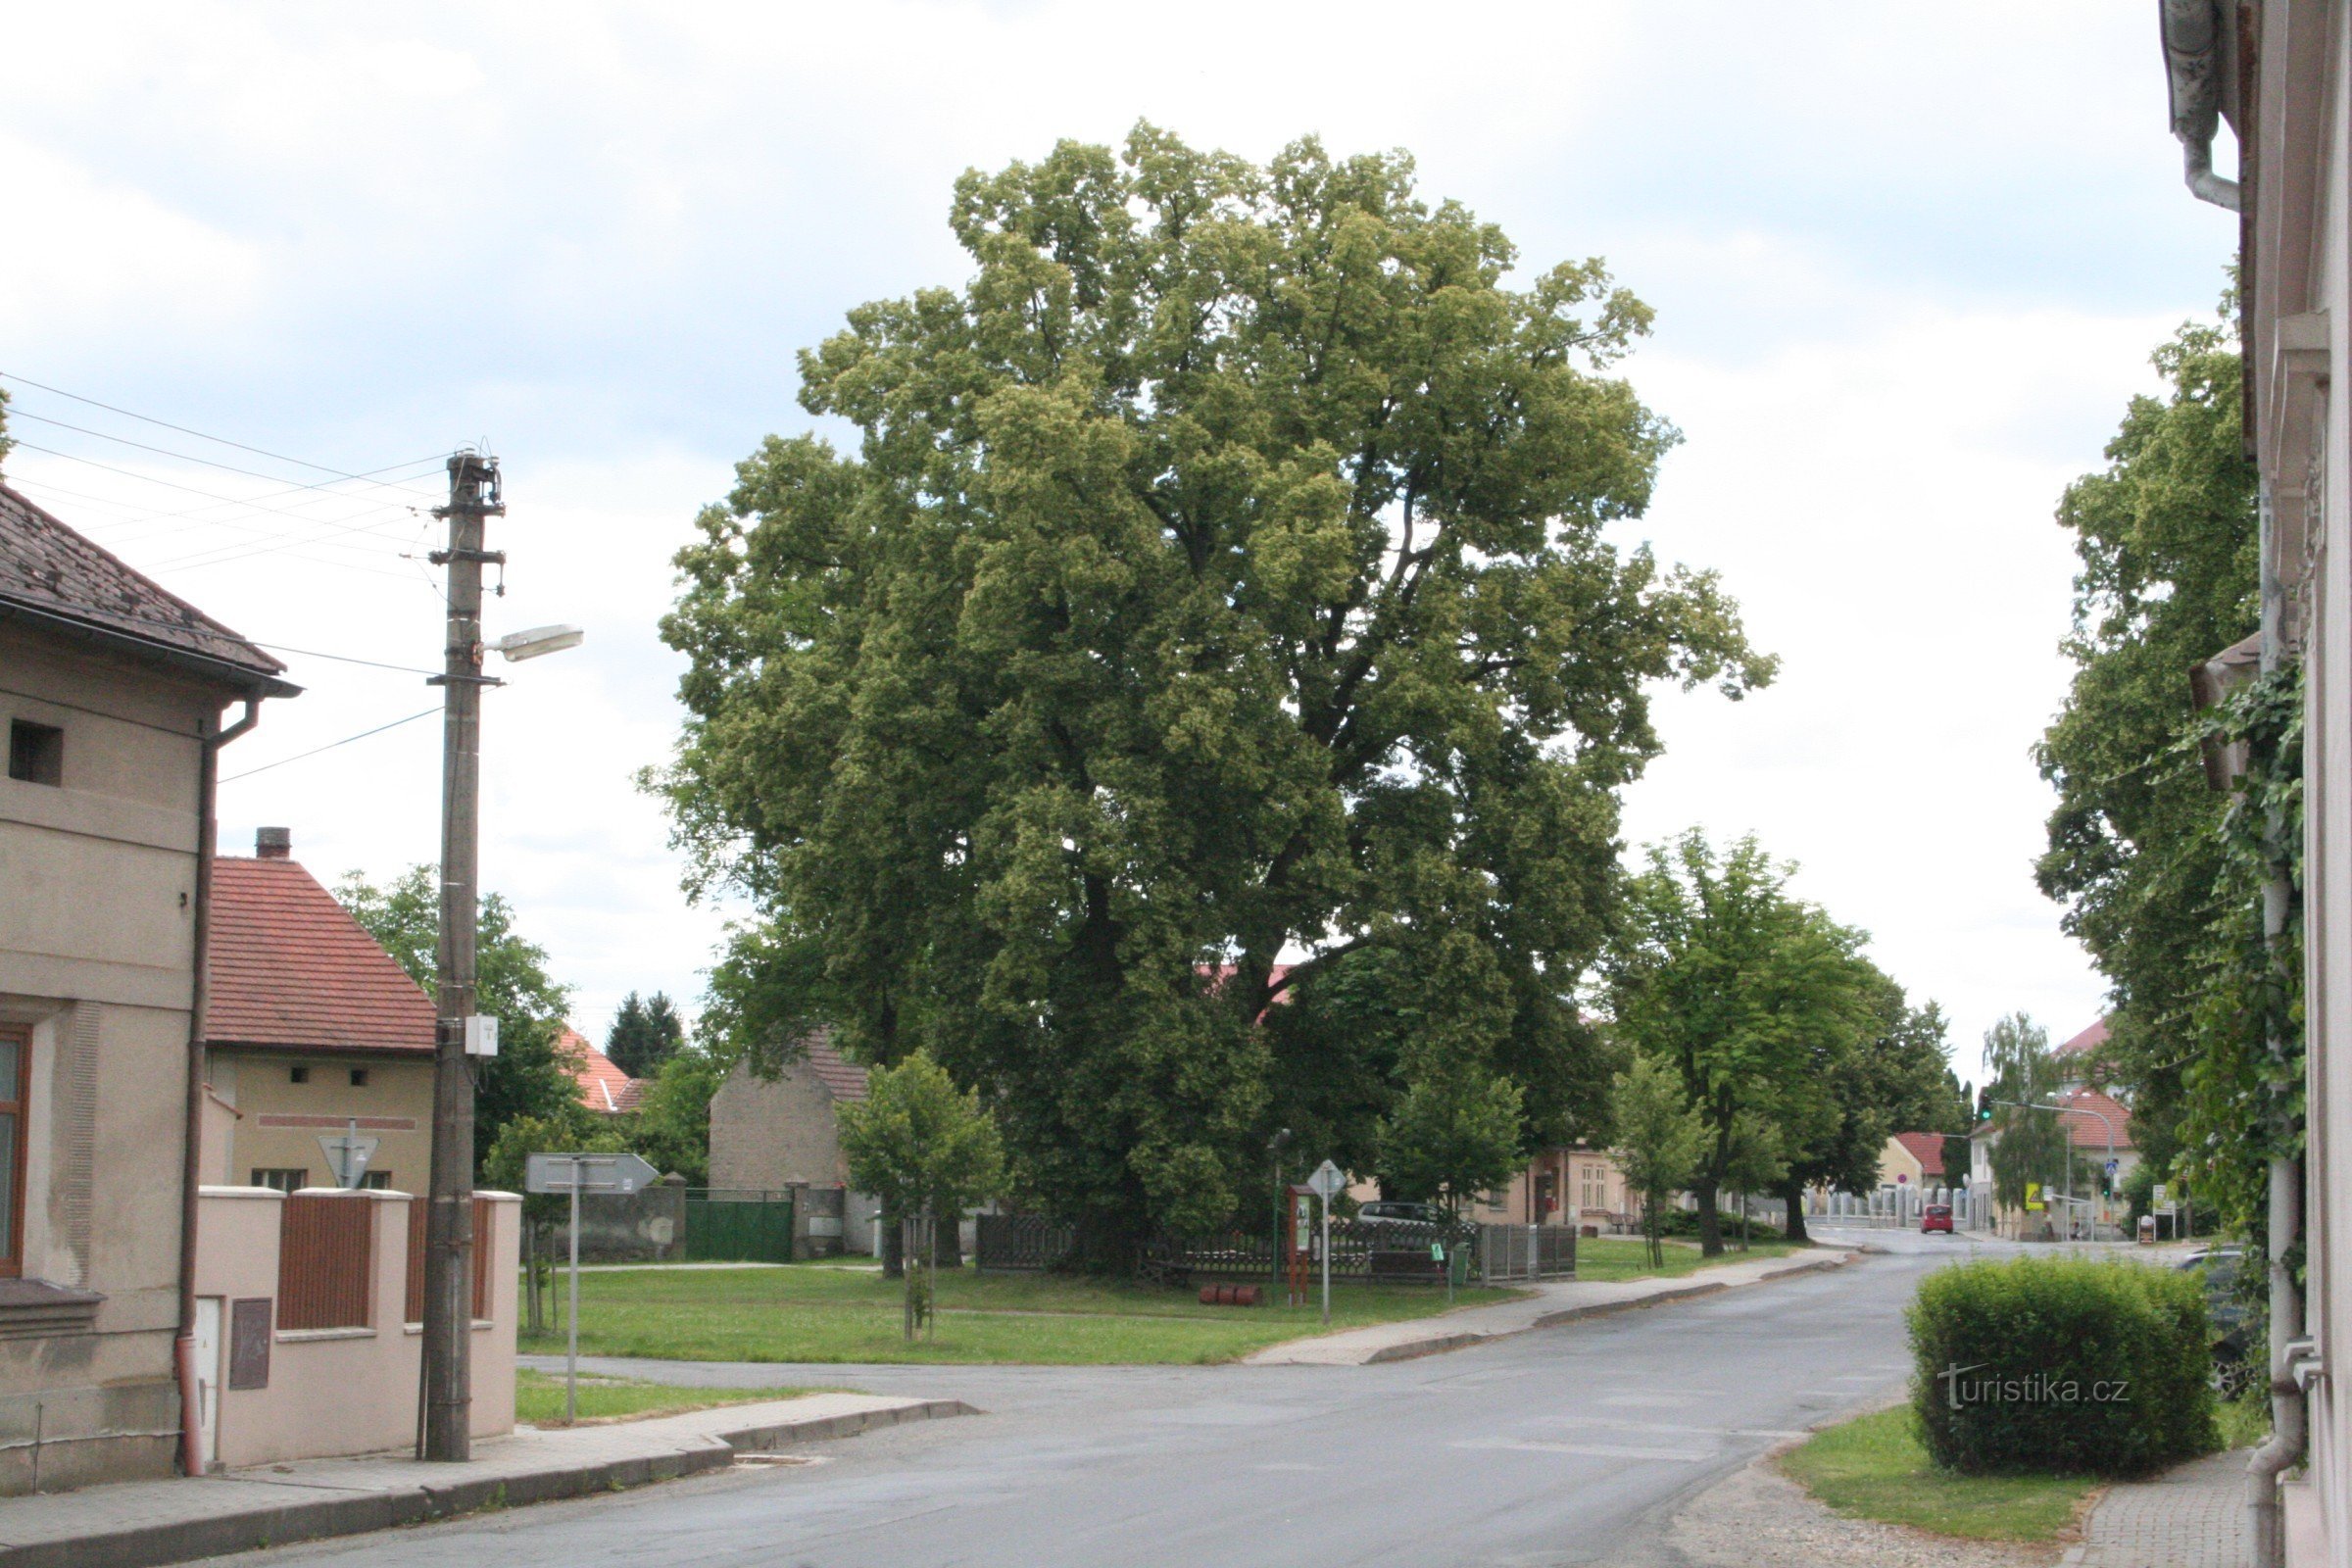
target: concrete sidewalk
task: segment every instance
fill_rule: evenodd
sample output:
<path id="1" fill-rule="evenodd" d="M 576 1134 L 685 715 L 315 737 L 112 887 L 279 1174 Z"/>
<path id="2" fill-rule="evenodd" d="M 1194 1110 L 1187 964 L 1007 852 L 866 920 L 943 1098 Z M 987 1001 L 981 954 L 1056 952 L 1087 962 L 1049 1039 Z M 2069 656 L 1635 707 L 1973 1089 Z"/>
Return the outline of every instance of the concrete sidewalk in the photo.
<path id="1" fill-rule="evenodd" d="M 1715 1266 L 1684 1277 L 1617 1282 L 1567 1281 L 1536 1284 L 1528 1297 L 1506 1302 L 1459 1309 L 1437 1317 L 1376 1325 L 1274 1346 L 1244 1358 L 1248 1365 L 1365 1365 L 1439 1353 L 1585 1317 L 1686 1298 L 1845 1265 L 1860 1254 L 1849 1250 L 1815 1249 L 1771 1259 Z"/>
<path id="2" fill-rule="evenodd" d="M 960 1401 L 832 1394 L 716 1408 L 668 1417 L 558 1430 L 527 1429 L 475 1444 L 475 1459 L 466 1464 L 425 1464 L 399 1454 L 264 1465 L 198 1479 L 176 1479 L 0 1499 L 0 1568 L 142 1568 L 306 1540 L 362 1533 L 471 1511 L 607 1492 L 724 1467 L 739 1454 L 844 1437 L 907 1421 L 979 1413 Z"/>
<path id="3" fill-rule="evenodd" d="M 2084 1523 L 2083 1542 L 2068 1550 L 2061 1562 L 2082 1568 L 2242 1568 L 2252 1557 L 2251 1528 L 2246 1505 L 2248 1450 L 2238 1449 L 2217 1453 L 2180 1466 L 2150 1481 L 2116 1485 L 2100 1499 Z"/>

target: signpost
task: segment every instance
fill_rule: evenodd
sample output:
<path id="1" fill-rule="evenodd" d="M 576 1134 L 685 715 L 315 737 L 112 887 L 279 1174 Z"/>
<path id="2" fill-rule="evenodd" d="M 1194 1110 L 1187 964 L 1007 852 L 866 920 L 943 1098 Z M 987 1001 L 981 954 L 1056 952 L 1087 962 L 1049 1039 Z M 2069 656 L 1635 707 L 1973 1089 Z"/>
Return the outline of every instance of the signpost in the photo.
<path id="1" fill-rule="evenodd" d="M 357 1119 L 347 1119 L 347 1132 L 342 1135 L 318 1134 L 318 1141 L 338 1187 L 344 1190 L 358 1190 L 362 1186 L 367 1170 L 380 1141 L 375 1137 L 359 1135 Z"/>
<path id="2" fill-rule="evenodd" d="M 1331 1160 L 1325 1159 L 1309 1177 L 1307 1184 L 1321 1200 L 1321 1276 L 1322 1319 L 1327 1326 L 1330 1320 L 1330 1220 L 1331 1199 L 1347 1186 L 1346 1176 Z"/>
<path id="3" fill-rule="evenodd" d="M 527 1156 L 525 1188 L 530 1194 L 569 1194 L 569 1267 L 566 1372 L 566 1425 L 576 1423 L 577 1322 L 579 1303 L 579 1204 L 582 1192 L 632 1195 L 658 1179 L 658 1171 L 635 1153 L 534 1153 Z"/>

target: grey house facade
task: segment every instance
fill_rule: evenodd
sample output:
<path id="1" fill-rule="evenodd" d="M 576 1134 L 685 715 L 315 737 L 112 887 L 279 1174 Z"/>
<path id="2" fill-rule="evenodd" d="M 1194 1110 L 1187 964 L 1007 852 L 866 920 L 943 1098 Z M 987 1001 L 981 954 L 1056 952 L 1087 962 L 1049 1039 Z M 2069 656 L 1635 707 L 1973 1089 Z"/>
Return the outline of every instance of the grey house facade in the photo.
<path id="1" fill-rule="evenodd" d="M 294 695 L 275 660 L 136 572 L 5 485 L 0 485 L 0 723 L 8 728 L 9 767 L 0 781 L 0 1494 L 171 1474 L 187 1431 L 181 1389 L 192 1388 L 197 1343 L 192 1265 L 192 1160 L 203 1103 L 198 1020 L 214 770 L 218 745 L 249 724 L 262 698 Z M 222 711 L 234 703 L 245 710 L 225 731 Z"/>
<path id="2" fill-rule="evenodd" d="M 796 1204 L 795 1230 L 808 1251 L 873 1254 L 878 1205 L 870 1196 L 851 1191 L 838 1132 L 838 1105 L 866 1098 L 866 1070 L 845 1058 L 820 1032 L 804 1043 L 805 1054 L 771 1079 L 760 1077 L 740 1060 L 711 1100 L 710 1180 L 712 1191 L 793 1191 Z"/>

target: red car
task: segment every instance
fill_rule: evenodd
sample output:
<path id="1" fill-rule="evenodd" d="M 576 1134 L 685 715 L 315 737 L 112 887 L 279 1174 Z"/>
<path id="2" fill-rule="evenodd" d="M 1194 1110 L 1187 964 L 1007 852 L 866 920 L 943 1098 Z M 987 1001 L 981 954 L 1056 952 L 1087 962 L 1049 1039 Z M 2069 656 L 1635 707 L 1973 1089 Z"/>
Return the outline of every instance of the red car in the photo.
<path id="1" fill-rule="evenodd" d="M 1923 1234 L 1936 1232 L 1950 1233 L 1954 1230 L 1951 1207 L 1947 1204 L 1929 1204 L 1924 1206 L 1921 1229 Z"/>

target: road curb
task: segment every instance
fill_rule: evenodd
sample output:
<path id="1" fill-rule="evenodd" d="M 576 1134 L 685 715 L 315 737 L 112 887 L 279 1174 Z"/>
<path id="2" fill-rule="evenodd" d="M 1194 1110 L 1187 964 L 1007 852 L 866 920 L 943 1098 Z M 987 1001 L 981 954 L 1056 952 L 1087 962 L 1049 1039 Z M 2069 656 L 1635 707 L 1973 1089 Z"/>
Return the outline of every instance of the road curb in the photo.
<path id="1" fill-rule="evenodd" d="M 624 1490 L 725 1468 L 742 1452 L 767 1452 L 790 1444 L 836 1440 L 909 1422 L 982 1413 L 962 1400 L 941 1398 L 811 1419 L 762 1424 L 681 1443 L 670 1450 L 515 1474 L 469 1477 L 386 1491 L 289 1501 L 202 1518 L 139 1525 L 100 1534 L 24 1543 L 0 1543 L 0 1568 L 148 1568 L 278 1545 L 368 1533 L 477 1512 Z"/>
<path id="2" fill-rule="evenodd" d="M 1861 1255 L 1850 1248 L 1828 1257 L 1810 1260 L 1750 1280 L 1729 1282 L 1709 1280 L 1672 1286 L 1641 1297 L 1559 1308 L 1543 1313 L 1522 1326 L 1491 1331 L 1455 1331 L 1437 1334 L 1373 1350 L 1360 1361 L 1330 1363 L 1344 1365 L 1390 1364 L 1453 1351 L 1577 1321 L 1676 1302 L 1847 1266 Z M 1268 1364 L 1317 1364 L 1273 1362 Z"/>

